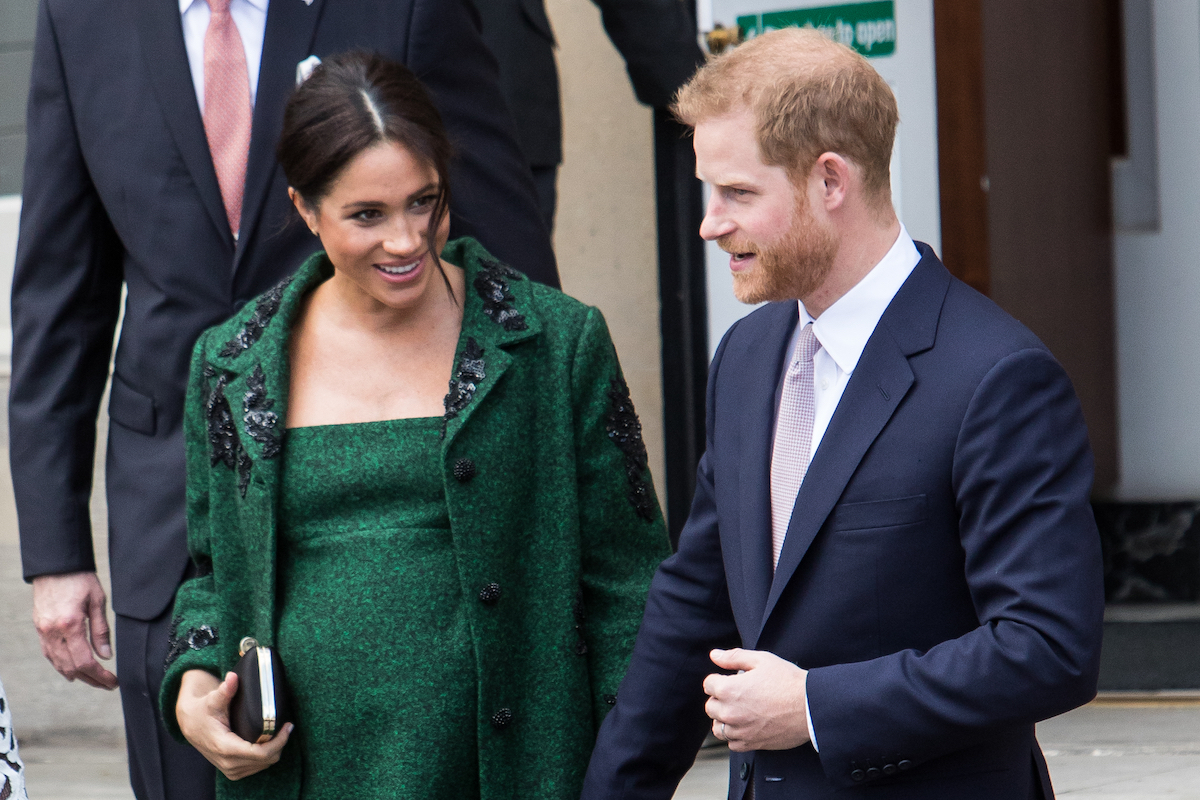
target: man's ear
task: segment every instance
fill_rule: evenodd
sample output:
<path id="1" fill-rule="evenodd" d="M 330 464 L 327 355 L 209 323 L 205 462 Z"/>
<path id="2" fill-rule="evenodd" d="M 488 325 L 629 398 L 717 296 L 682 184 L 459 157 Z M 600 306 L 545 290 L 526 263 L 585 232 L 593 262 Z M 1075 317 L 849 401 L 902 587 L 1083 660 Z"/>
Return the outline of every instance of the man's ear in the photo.
<path id="1" fill-rule="evenodd" d="M 849 162 L 842 156 L 832 152 L 825 152 L 818 157 L 813 169 L 813 176 L 821 180 L 822 184 L 822 197 L 826 211 L 833 211 L 839 208 L 845 203 L 851 178 L 851 168 Z"/>
<path id="2" fill-rule="evenodd" d="M 290 198 L 301 217 L 314 235 L 318 235 L 317 226 L 317 216 L 316 211 L 309 206 L 301 195 L 294 188 L 289 186 L 287 191 Z"/>

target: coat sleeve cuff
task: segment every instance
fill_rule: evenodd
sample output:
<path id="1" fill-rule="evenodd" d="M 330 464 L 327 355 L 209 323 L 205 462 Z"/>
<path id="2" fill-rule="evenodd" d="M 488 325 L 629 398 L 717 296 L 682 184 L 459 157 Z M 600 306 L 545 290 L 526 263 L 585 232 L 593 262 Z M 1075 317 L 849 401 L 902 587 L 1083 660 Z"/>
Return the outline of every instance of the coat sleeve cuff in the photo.
<path id="1" fill-rule="evenodd" d="M 160 688 L 159 697 L 160 712 L 169 733 L 180 742 L 185 741 L 179 727 L 175 712 L 183 675 L 190 670 L 199 669 L 207 671 L 217 677 L 221 677 L 219 654 L 215 630 L 205 625 L 176 633 L 172 631 L 171 644 L 168 652 L 164 677 Z"/>

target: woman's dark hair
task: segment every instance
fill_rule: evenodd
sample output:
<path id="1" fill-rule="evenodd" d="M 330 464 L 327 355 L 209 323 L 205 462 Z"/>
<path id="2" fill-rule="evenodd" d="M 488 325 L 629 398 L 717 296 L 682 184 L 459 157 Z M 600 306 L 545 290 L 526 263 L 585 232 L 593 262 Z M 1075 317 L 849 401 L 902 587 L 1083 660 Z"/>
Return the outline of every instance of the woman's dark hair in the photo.
<path id="1" fill-rule="evenodd" d="M 447 214 L 450 200 L 448 170 L 453 150 L 440 115 L 425 88 L 406 66 L 373 53 L 353 51 L 326 58 L 293 92 L 285 108 L 283 129 L 275 152 L 289 184 L 313 209 L 322 201 L 343 169 L 361 152 L 381 142 L 395 142 L 433 168 L 438 177 L 438 191 L 427 233 L 435 263 L 442 268 L 432 247 L 436 230 Z"/>

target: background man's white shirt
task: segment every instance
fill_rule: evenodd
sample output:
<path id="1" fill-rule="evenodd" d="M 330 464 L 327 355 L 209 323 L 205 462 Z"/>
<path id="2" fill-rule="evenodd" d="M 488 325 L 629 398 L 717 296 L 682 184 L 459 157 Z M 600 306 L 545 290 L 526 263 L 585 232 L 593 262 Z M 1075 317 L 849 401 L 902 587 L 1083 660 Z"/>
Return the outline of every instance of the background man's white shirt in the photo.
<path id="1" fill-rule="evenodd" d="M 245 50 L 249 84 L 251 107 L 255 103 L 269 0 L 231 0 L 230 13 L 238 30 Z M 207 0 L 179 0 L 180 11 L 187 57 L 200 111 L 204 112 L 204 42 L 211 14 Z"/>

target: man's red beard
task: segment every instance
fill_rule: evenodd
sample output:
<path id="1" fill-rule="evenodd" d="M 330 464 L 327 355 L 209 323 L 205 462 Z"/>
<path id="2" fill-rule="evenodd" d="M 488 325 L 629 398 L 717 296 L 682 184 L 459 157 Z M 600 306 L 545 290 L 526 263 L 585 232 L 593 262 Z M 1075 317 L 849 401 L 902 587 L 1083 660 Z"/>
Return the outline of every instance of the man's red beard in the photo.
<path id="1" fill-rule="evenodd" d="M 799 209 L 791 227 L 779 241 L 769 246 L 761 247 L 747 239 L 731 234 L 718 238 L 717 242 L 721 249 L 731 254 L 754 254 L 756 263 L 749 271 L 733 273 L 733 291 L 740 303 L 755 304 L 766 301 L 796 300 L 808 297 L 823 284 L 832 268 L 839 244 L 834 234 L 822 228 L 805 205 Z"/>

